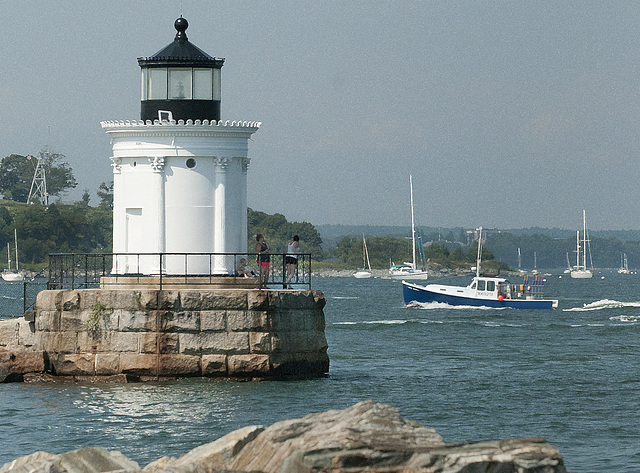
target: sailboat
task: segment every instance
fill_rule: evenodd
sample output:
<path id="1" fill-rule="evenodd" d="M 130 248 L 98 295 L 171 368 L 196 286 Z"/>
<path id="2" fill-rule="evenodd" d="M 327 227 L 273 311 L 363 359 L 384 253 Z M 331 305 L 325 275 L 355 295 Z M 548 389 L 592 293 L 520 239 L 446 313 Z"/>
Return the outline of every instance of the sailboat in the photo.
<path id="1" fill-rule="evenodd" d="M 576 265 L 571 269 L 571 278 L 584 279 L 592 278 L 593 274 L 591 270 L 587 269 L 586 260 L 587 244 L 590 240 L 587 239 L 586 226 L 586 211 L 583 209 L 583 231 L 582 248 L 581 245 L 580 232 L 577 230 L 576 249 Z M 582 265 L 580 262 L 581 248 L 582 250 Z"/>
<path id="2" fill-rule="evenodd" d="M 414 215 L 413 187 L 412 182 L 412 177 L 410 174 L 410 193 L 411 215 L 412 243 L 412 262 L 406 262 L 396 265 L 392 264 L 389 271 L 389 274 L 392 279 L 411 280 L 426 280 L 428 277 L 428 273 L 425 266 L 423 245 L 420 238 L 420 246 L 421 268 L 418 270 L 416 263 L 416 235 Z"/>
<path id="3" fill-rule="evenodd" d="M 534 269 L 530 272 L 535 275 L 538 274 L 537 265 L 537 252 L 534 252 Z"/>
<path id="4" fill-rule="evenodd" d="M 368 251 L 366 244 L 366 240 L 363 232 L 363 267 L 358 269 L 357 273 L 354 273 L 354 277 L 360 279 L 371 278 L 372 274 L 369 258 Z"/>
<path id="5" fill-rule="evenodd" d="M 629 271 L 627 257 L 626 253 L 621 254 L 621 267 L 616 271 L 620 274 L 631 274 L 630 269 Z"/>
<path id="6" fill-rule="evenodd" d="M 567 269 L 564 270 L 564 274 L 568 274 L 571 273 L 572 268 L 571 267 L 568 252 L 566 252 Z"/>
<path id="7" fill-rule="evenodd" d="M 11 282 L 24 281 L 24 275 L 19 272 L 18 256 L 17 239 L 17 229 L 14 229 L 15 247 L 16 265 L 16 269 L 14 272 L 11 268 L 11 257 L 10 246 L 7 242 L 8 264 L 8 268 L 1 273 L 3 280 Z"/>

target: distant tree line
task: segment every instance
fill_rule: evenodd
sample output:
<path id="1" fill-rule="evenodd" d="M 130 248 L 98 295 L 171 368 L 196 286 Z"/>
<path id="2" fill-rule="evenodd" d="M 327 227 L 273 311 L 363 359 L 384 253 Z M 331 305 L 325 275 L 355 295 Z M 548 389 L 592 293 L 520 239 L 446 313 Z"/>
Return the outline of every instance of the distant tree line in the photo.
<path id="1" fill-rule="evenodd" d="M 9 242 L 13 261 L 14 247 L 14 228 L 17 232 L 20 264 L 30 269 L 36 269 L 46 264 L 48 254 L 63 252 L 85 253 L 98 252 L 110 252 L 112 244 L 112 214 L 110 209 L 101 206 L 95 207 L 84 206 L 81 201 L 74 205 L 52 204 L 46 206 L 39 204 L 32 205 L 0 201 L 0 244 L 4 249 Z M 6 267 L 7 259 L 6 250 L 0 253 L 0 261 Z"/>
<path id="2" fill-rule="evenodd" d="M 511 233 L 502 232 L 488 236 L 487 246 L 491 248 L 497 258 L 515 268 L 518 267 L 518 249 L 520 249 L 521 259 L 521 265 L 523 269 L 532 269 L 534 265 L 534 253 L 537 268 L 554 268 L 567 267 L 567 256 L 571 265 L 576 264 L 576 236 L 565 238 L 555 238 L 541 234 L 525 235 L 515 235 Z M 630 268 L 640 268 L 640 241 L 624 241 L 611 237 L 598 237 L 590 236 L 588 245 L 591 250 L 594 268 L 618 268 L 621 264 L 621 258 L 623 254 L 627 255 Z M 586 264 L 590 264 L 589 257 Z"/>
<path id="3" fill-rule="evenodd" d="M 412 261 L 413 255 L 413 244 L 411 238 L 392 236 L 367 236 L 366 243 L 372 269 L 384 269 L 389 268 L 390 264 L 395 264 Z M 442 240 L 424 243 L 424 251 L 427 264 L 435 264 L 451 268 L 469 268 L 475 264 L 477 256 L 477 242 L 467 245 Z M 328 253 L 332 255 L 335 260 L 341 263 L 343 267 L 352 268 L 363 267 L 363 238 L 348 236 L 339 240 L 335 249 Z M 487 248 L 483 246 L 482 253 L 483 264 L 486 268 L 497 267 L 507 270 L 507 265 L 498 261 L 492 262 L 495 258 L 493 253 Z M 417 245 L 421 244 L 418 239 Z"/>
<path id="4" fill-rule="evenodd" d="M 547 235 L 537 234 L 514 234 L 502 231 L 490 234 L 483 248 L 483 262 L 484 267 L 518 268 L 518 249 L 520 249 L 520 268 L 532 270 L 535 266 L 539 269 L 554 269 L 566 267 L 568 257 L 570 266 L 576 264 L 576 237 L 555 238 Z M 425 254 L 430 263 L 452 268 L 467 267 L 475 264 L 477 249 L 476 242 L 465 243 L 466 232 L 458 232 L 455 240 L 451 238 L 453 231 L 445 232 L 424 232 L 423 237 Z M 629 267 L 633 269 L 640 268 L 640 241 L 624 241 L 611 237 L 590 237 L 589 248 L 595 268 L 620 268 L 622 255 L 626 253 L 629 263 Z M 409 236 L 387 236 L 365 235 L 372 267 L 379 269 L 388 268 L 390 263 L 398 263 L 412 260 L 412 242 Z M 344 236 L 338 240 L 334 248 L 324 248 L 324 255 L 346 268 L 362 267 L 363 261 L 363 244 L 361 236 Z"/>

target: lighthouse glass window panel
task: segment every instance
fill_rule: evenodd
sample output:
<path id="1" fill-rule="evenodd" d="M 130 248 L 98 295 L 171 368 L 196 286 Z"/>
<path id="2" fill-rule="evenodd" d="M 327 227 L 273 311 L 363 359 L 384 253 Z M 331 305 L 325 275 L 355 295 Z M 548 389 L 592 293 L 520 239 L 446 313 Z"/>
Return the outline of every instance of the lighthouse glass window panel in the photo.
<path id="1" fill-rule="evenodd" d="M 192 69 L 169 69 L 169 99 L 192 99 Z"/>
<path id="2" fill-rule="evenodd" d="M 148 96 L 148 71 L 147 67 L 142 69 L 141 86 L 141 100 L 147 100 Z"/>
<path id="3" fill-rule="evenodd" d="M 212 100 L 213 95 L 212 74 L 212 69 L 193 69 L 193 98 L 196 100 Z"/>
<path id="4" fill-rule="evenodd" d="M 148 87 L 147 91 L 149 100 L 163 100 L 167 98 L 167 69 L 163 68 L 153 68 L 148 70 Z"/>
<path id="5" fill-rule="evenodd" d="M 221 101 L 221 69 L 213 69 L 213 100 Z"/>

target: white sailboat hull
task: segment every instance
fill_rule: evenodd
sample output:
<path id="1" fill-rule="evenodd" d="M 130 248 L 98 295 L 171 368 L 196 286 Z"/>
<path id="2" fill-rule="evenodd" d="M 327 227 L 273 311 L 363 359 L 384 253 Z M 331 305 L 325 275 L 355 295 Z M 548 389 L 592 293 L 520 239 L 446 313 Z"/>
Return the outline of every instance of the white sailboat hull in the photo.
<path id="1" fill-rule="evenodd" d="M 571 273 L 571 277 L 575 279 L 588 279 L 592 278 L 593 274 L 590 270 L 587 270 L 582 269 L 578 270 L 572 270 Z"/>
<path id="2" fill-rule="evenodd" d="M 428 272 L 425 270 L 403 269 L 405 268 L 396 270 L 392 269 L 390 271 L 390 278 L 400 280 L 428 280 Z"/>
<path id="3" fill-rule="evenodd" d="M 3 280 L 10 282 L 16 282 L 23 281 L 25 276 L 19 273 L 11 272 L 3 272 L 1 275 Z"/>
<path id="4" fill-rule="evenodd" d="M 372 278 L 372 273 L 367 271 L 359 271 L 353 274 L 354 277 L 360 279 Z"/>

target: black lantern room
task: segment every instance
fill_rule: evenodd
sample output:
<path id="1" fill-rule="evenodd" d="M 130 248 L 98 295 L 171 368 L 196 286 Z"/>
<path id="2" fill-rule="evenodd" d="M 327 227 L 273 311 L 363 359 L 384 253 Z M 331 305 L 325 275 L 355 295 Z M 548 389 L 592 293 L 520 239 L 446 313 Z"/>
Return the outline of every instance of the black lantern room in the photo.
<path id="1" fill-rule="evenodd" d="M 197 120 L 220 120 L 221 84 L 221 69 L 225 59 L 212 57 L 188 41 L 186 34 L 189 22 L 181 17 L 176 20 L 174 25 L 177 33 L 173 42 L 152 56 L 138 59 L 142 74 L 141 120 Z"/>

